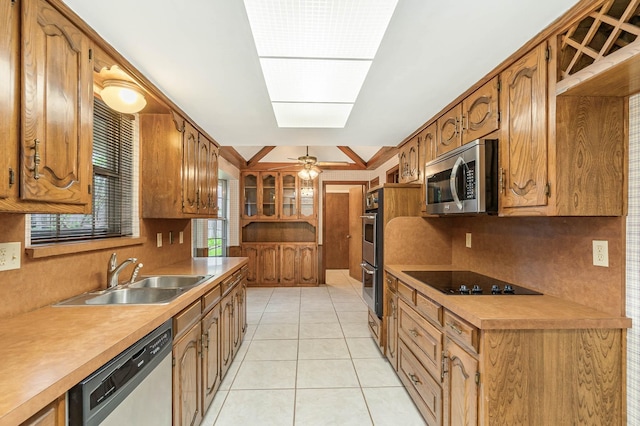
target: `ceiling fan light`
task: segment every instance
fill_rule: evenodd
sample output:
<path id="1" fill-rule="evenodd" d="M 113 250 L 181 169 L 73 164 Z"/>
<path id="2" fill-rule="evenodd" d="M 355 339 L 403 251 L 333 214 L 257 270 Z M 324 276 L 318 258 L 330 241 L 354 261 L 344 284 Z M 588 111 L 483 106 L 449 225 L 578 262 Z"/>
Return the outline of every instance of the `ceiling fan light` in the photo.
<path id="1" fill-rule="evenodd" d="M 103 101 L 112 109 L 119 112 L 132 114 L 141 111 L 147 104 L 145 97 L 141 89 L 135 84 L 130 82 L 119 80 L 106 80 L 103 84 L 103 88 L 100 94 Z"/>
<path id="2" fill-rule="evenodd" d="M 299 171 L 298 174 L 299 177 L 304 180 L 312 180 L 316 178 L 321 172 L 321 170 L 314 166 L 312 167 L 306 167 Z"/>

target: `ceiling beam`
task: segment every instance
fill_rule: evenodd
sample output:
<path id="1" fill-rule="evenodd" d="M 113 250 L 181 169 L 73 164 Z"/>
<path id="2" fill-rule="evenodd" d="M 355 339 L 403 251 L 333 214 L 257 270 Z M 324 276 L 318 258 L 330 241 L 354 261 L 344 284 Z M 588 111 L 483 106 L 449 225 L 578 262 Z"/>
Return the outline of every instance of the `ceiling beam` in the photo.
<path id="1" fill-rule="evenodd" d="M 236 151 L 233 147 L 229 146 L 222 146 L 219 150 L 219 155 L 230 163 L 238 169 L 242 169 L 246 167 L 247 163 L 243 156 Z"/>
<path id="2" fill-rule="evenodd" d="M 338 149 L 346 155 L 358 166 L 363 169 L 366 168 L 366 164 L 364 160 L 356 153 L 350 148 L 346 146 L 337 146 Z"/>
<path id="3" fill-rule="evenodd" d="M 258 164 L 259 161 L 272 151 L 275 147 L 276 146 L 266 146 L 263 148 L 252 157 L 247 163 L 247 168 L 251 168 Z"/>
<path id="4" fill-rule="evenodd" d="M 398 147 L 382 147 L 369 161 L 367 164 L 367 169 L 371 170 L 379 167 L 394 156 L 398 154 Z"/>

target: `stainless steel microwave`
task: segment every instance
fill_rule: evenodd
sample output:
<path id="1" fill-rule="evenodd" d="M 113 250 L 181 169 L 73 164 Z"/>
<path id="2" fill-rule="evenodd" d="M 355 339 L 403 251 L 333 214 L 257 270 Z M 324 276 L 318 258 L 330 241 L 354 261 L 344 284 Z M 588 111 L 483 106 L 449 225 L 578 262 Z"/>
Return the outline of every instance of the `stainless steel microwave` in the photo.
<path id="1" fill-rule="evenodd" d="M 464 145 L 444 154 L 436 159 L 425 164 L 426 209 L 428 213 L 441 215 L 452 214 L 464 214 L 497 213 L 498 207 L 498 141 L 494 139 L 478 139 Z"/>

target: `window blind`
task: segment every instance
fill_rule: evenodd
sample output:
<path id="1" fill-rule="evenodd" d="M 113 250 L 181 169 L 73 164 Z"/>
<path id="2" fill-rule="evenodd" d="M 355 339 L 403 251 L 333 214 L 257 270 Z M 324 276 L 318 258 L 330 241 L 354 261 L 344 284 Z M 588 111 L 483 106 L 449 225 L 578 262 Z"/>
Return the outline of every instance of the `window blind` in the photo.
<path id="1" fill-rule="evenodd" d="M 92 214 L 31 214 L 31 243 L 33 244 L 115 237 L 132 235 L 132 202 L 134 117 L 113 111 L 97 97 L 94 101 L 93 146 L 92 161 L 93 165 Z"/>

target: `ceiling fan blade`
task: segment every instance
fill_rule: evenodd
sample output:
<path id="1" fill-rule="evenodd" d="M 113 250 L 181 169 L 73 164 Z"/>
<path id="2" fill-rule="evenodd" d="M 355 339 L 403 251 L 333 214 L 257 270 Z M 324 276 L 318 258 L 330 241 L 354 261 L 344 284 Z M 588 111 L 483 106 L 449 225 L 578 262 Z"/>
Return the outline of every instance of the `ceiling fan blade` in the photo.
<path id="1" fill-rule="evenodd" d="M 321 166 L 319 167 L 326 166 L 342 166 L 354 164 L 347 161 L 332 161 L 334 162 L 328 161 L 329 162 L 322 161 L 320 161 L 316 163 L 316 166 Z"/>

